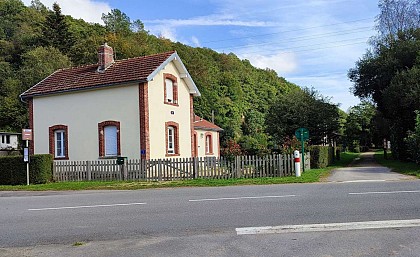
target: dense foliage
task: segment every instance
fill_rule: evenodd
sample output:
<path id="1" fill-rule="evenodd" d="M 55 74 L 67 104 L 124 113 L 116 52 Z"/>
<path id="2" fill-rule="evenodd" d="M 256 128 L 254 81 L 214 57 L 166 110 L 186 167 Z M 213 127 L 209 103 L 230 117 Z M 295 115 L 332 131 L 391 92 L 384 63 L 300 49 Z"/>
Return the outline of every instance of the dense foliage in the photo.
<path id="1" fill-rule="evenodd" d="M 375 123 L 376 109 L 374 105 L 368 102 L 364 101 L 360 104 L 350 108 L 346 119 L 345 126 L 345 144 L 349 150 L 356 152 L 360 152 L 361 148 L 368 148 L 379 145 L 381 141 L 376 130 Z"/>
<path id="2" fill-rule="evenodd" d="M 420 6 L 418 0 L 382 0 L 379 5 L 381 12 L 378 18 L 378 29 L 379 35 L 372 40 L 372 48 L 356 63 L 356 67 L 349 71 L 349 78 L 354 84 L 353 91 L 355 95 L 363 99 L 370 99 L 376 104 L 379 115 L 383 120 L 377 124 L 382 125 L 379 129 L 383 135 L 391 140 L 391 146 L 394 157 L 401 159 L 407 159 L 407 146 L 404 140 L 408 131 L 414 129 L 415 111 L 420 109 Z"/>
<path id="3" fill-rule="evenodd" d="M 203 96 L 194 100 L 194 108 L 197 115 L 209 120 L 214 112 L 215 123 L 224 129 L 222 136 L 222 146 L 227 148 L 229 140 L 239 144 L 243 149 L 253 153 L 261 153 L 274 144 L 273 139 L 282 140 L 281 136 L 292 136 L 297 126 L 313 124 L 310 129 L 318 142 L 321 136 L 334 130 L 335 126 L 329 126 L 326 132 L 324 128 L 323 117 L 317 116 L 322 131 L 319 132 L 313 121 L 301 124 L 295 123 L 278 132 L 267 127 L 277 122 L 272 119 L 267 123 L 266 118 L 273 105 L 278 106 L 281 99 L 287 99 L 286 94 L 294 94 L 303 98 L 298 102 L 310 110 L 321 107 L 328 112 L 328 124 L 336 119 L 333 113 L 337 108 L 323 100 L 317 101 L 311 92 L 303 91 L 297 86 L 280 77 L 272 70 L 255 68 L 246 60 L 240 60 L 235 54 L 221 54 L 207 48 L 195 48 L 149 34 L 140 20 L 131 21 L 127 15 L 115 9 L 101 17 L 106 25 L 93 24 L 61 14 L 61 10 L 58 4 L 54 4 L 51 11 L 37 0 L 33 0 L 31 7 L 25 7 L 21 0 L 0 0 L 0 74 L 0 130 L 18 131 L 27 125 L 27 111 L 25 105 L 18 100 L 20 94 L 59 68 L 95 63 L 97 62 L 97 47 L 106 42 L 114 48 L 117 60 L 174 50 L 178 52 Z M 285 123 L 282 119 L 276 123 Z"/>
<path id="4" fill-rule="evenodd" d="M 22 156 L 11 156 L 7 157 L 0 157 L 0 185 L 13 185 L 26 184 L 27 180 L 26 175 L 26 164 L 22 160 Z M 31 184 L 37 184 L 46 183 L 52 181 L 53 177 L 52 167 L 53 163 L 53 159 L 52 155 L 46 154 L 41 155 L 32 155 L 30 158 L 31 161 L 29 166 L 30 172 L 29 171 L 30 176 L 29 179 Z"/>

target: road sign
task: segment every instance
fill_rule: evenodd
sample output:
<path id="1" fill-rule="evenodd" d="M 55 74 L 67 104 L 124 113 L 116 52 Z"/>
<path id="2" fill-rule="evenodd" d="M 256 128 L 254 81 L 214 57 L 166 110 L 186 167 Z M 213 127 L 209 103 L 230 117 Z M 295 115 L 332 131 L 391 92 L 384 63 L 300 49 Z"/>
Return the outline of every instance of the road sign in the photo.
<path id="1" fill-rule="evenodd" d="M 309 130 L 306 128 L 300 128 L 296 130 L 295 133 L 296 138 L 300 141 L 305 141 L 309 139 Z"/>
<path id="2" fill-rule="evenodd" d="M 306 128 L 300 128 L 295 131 L 295 135 L 298 140 L 301 141 L 302 149 L 302 161 L 303 171 L 305 171 L 305 158 L 304 141 L 305 141 L 309 139 L 309 130 Z"/>
<path id="3" fill-rule="evenodd" d="M 32 129 L 22 129 L 22 139 L 25 140 L 30 140 L 28 141 L 32 140 Z"/>

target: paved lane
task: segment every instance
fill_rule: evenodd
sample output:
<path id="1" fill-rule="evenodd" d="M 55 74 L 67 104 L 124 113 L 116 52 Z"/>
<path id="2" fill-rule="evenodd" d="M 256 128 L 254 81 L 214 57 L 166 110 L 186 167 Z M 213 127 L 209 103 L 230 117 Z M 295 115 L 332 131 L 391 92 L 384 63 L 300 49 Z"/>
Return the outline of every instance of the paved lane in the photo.
<path id="1" fill-rule="evenodd" d="M 349 167 L 341 168 L 334 170 L 331 175 L 327 180 L 329 182 L 358 182 L 381 181 L 391 181 L 410 180 L 415 178 L 411 176 L 408 176 L 393 172 L 388 168 L 380 165 L 375 161 L 373 152 L 367 152 L 365 153 L 361 153 L 360 160 L 355 161 L 354 164 Z"/>

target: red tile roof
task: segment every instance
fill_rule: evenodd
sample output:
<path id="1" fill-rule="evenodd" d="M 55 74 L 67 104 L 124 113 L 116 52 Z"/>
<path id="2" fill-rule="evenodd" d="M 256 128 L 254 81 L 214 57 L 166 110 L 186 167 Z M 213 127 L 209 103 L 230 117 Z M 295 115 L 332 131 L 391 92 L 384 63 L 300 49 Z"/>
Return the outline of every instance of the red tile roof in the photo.
<path id="1" fill-rule="evenodd" d="M 200 117 L 196 115 L 194 115 L 194 129 L 198 129 L 216 131 L 223 131 L 223 129 L 222 129 L 216 125 L 215 124 L 203 119 Z"/>
<path id="2" fill-rule="evenodd" d="M 151 74 L 176 51 L 169 52 L 158 54 L 115 61 L 112 65 L 102 72 L 97 72 L 98 64 L 89 65 L 65 69 L 58 70 L 22 94 L 21 97 L 24 98 L 40 95 L 70 91 L 106 86 L 133 81 L 143 82 L 147 81 L 147 77 Z"/>

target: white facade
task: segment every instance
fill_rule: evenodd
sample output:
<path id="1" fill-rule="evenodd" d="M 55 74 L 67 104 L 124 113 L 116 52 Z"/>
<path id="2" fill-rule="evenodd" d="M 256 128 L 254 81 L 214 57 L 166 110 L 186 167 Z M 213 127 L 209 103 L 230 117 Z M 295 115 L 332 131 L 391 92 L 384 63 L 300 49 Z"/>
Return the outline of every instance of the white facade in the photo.
<path id="1" fill-rule="evenodd" d="M 219 134 L 217 131 L 204 130 L 200 129 L 195 129 L 197 141 L 197 145 L 198 157 L 220 157 L 220 153 Z"/>
<path id="2" fill-rule="evenodd" d="M 14 133 L 0 132 L 0 151 L 3 150 L 17 150 L 18 148 L 18 136 L 19 134 Z"/>
<path id="3" fill-rule="evenodd" d="M 34 97 L 33 102 L 33 108 L 34 112 L 33 116 L 34 150 L 35 154 L 45 154 L 49 153 L 49 127 L 56 125 L 66 125 L 68 128 L 68 155 L 70 160 L 94 160 L 99 158 L 98 123 L 110 120 L 120 122 L 121 151 L 121 155 L 136 159 L 140 158 L 140 138 L 139 107 L 139 86 L 135 84 L 130 85 L 116 86 L 88 91 L 78 91 L 70 93 L 40 97 Z"/>
<path id="4" fill-rule="evenodd" d="M 179 153 L 174 157 L 191 157 L 191 124 L 190 101 L 190 95 L 189 90 L 183 79 L 181 79 L 175 65 L 171 62 L 154 77 L 153 81 L 149 82 L 148 90 L 149 102 L 149 124 L 150 148 L 150 157 L 154 159 L 157 158 L 167 158 L 166 153 L 166 139 L 165 122 L 174 122 L 179 124 Z M 178 106 L 166 104 L 164 102 L 164 73 L 173 75 L 177 78 L 178 86 Z"/>

